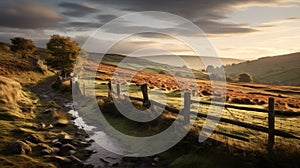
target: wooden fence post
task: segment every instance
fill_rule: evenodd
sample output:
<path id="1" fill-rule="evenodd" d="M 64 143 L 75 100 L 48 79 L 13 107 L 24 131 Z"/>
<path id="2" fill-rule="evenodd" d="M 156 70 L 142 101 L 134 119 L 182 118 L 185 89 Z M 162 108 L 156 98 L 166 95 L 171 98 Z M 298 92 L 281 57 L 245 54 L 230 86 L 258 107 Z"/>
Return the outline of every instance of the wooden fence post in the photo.
<path id="1" fill-rule="evenodd" d="M 121 84 L 117 83 L 117 96 L 120 96 L 120 85 Z"/>
<path id="2" fill-rule="evenodd" d="M 112 89 L 112 84 L 110 80 L 108 83 L 108 97 L 111 97 Z"/>
<path id="3" fill-rule="evenodd" d="M 77 81 L 75 81 L 74 86 L 75 94 L 78 95 L 82 95 L 79 85 L 79 82 Z"/>
<path id="4" fill-rule="evenodd" d="M 185 92 L 184 95 L 184 124 L 190 124 L 190 113 L 191 97 L 191 93 L 189 92 Z"/>
<path id="5" fill-rule="evenodd" d="M 272 97 L 271 96 L 268 100 L 268 106 L 269 110 L 268 115 L 268 125 L 269 129 L 268 136 L 268 149 L 270 150 L 274 149 L 273 148 L 275 137 L 274 138 L 275 129 L 274 131 L 275 125 L 275 121 L 274 104 L 274 98 Z"/>
<path id="6" fill-rule="evenodd" d="M 83 82 L 83 86 L 82 93 L 84 97 L 86 95 L 85 82 Z"/>
<path id="7" fill-rule="evenodd" d="M 141 84 L 141 88 L 143 96 L 143 106 L 148 108 L 152 105 L 151 104 L 149 100 L 148 93 L 148 88 L 147 84 L 143 84 L 142 86 Z"/>

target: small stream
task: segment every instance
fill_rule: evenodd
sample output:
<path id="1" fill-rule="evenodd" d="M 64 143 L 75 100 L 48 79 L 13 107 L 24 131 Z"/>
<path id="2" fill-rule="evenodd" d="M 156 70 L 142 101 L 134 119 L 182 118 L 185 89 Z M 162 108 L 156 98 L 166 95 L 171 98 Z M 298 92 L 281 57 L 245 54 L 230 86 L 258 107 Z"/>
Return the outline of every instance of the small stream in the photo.
<path id="1" fill-rule="evenodd" d="M 90 136 L 91 137 L 87 140 L 94 140 L 90 147 L 86 148 L 94 151 L 96 152 L 90 156 L 85 162 L 85 164 L 91 164 L 95 166 L 96 167 L 107 167 L 121 162 L 122 158 L 122 156 L 116 154 L 109 151 L 108 151 L 99 145 L 98 144 L 97 142 L 101 141 L 101 144 L 105 143 L 105 146 L 108 146 L 117 150 L 123 151 L 122 150 L 122 146 L 120 142 L 116 139 L 107 135 L 106 133 L 102 131 L 97 131 L 100 129 L 93 126 L 85 124 L 87 123 L 82 119 L 84 118 L 80 117 L 78 111 L 74 110 L 70 110 L 69 113 L 76 119 L 72 121 L 77 127 L 85 130 Z"/>

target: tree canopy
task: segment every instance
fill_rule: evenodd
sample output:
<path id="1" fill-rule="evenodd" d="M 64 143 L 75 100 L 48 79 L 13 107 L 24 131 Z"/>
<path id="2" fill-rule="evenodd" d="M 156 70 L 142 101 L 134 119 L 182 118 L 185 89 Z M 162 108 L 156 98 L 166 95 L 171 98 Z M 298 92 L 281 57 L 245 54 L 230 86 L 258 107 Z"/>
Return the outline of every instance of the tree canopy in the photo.
<path id="1" fill-rule="evenodd" d="M 241 73 L 241 75 L 240 73 L 238 77 L 239 81 L 240 82 L 253 82 L 253 79 L 251 75 L 247 73 Z"/>
<path id="2" fill-rule="evenodd" d="M 66 36 L 54 35 L 53 35 L 47 44 L 47 49 L 51 51 L 52 52 L 52 56 L 48 60 L 48 61 L 52 67 L 60 70 L 64 70 L 67 74 L 68 73 L 72 72 L 76 62 L 76 59 L 81 49 L 80 48 L 79 44 L 75 41 L 71 40 L 71 38 Z"/>
<path id="3" fill-rule="evenodd" d="M 206 69 L 207 72 L 210 73 L 214 73 L 214 69 L 215 70 L 213 65 L 208 65 Z"/>
<path id="4" fill-rule="evenodd" d="M 20 37 L 14 37 L 16 38 L 12 38 L 11 41 L 12 45 L 10 49 L 11 49 L 11 51 L 17 52 L 21 54 L 23 59 L 26 55 L 31 54 L 36 50 L 36 47 L 32 40 Z"/>

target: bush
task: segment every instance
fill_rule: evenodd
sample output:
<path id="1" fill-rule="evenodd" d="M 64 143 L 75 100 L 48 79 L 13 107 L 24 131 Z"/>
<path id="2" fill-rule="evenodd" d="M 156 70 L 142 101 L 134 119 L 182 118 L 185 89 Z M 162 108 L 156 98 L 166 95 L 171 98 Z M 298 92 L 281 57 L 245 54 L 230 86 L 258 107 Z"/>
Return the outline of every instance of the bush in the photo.
<path id="1" fill-rule="evenodd" d="M 71 73 L 73 70 L 77 57 L 78 56 L 81 49 L 79 45 L 76 41 L 72 41 L 70 37 L 66 37 L 58 35 L 53 35 L 47 44 L 47 49 L 51 51 L 53 56 L 46 61 L 54 68 L 58 69 L 59 70 L 63 70 L 67 73 Z"/>
<path id="2" fill-rule="evenodd" d="M 253 79 L 251 75 L 247 73 L 243 73 L 239 74 L 238 78 L 239 82 L 253 82 Z"/>
<path id="3" fill-rule="evenodd" d="M 11 51 L 17 52 L 21 54 L 23 59 L 24 58 L 29 54 L 31 54 L 36 50 L 36 46 L 34 44 L 32 40 L 19 37 L 16 37 L 11 39 L 12 45 L 10 49 L 11 49 Z"/>
<path id="4" fill-rule="evenodd" d="M 230 77 L 226 77 L 226 81 L 229 82 L 235 82 L 233 81 L 235 80 Z"/>
<path id="5" fill-rule="evenodd" d="M 215 70 L 213 65 L 208 65 L 206 69 L 207 72 L 210 73 L 214 73 Z"/>

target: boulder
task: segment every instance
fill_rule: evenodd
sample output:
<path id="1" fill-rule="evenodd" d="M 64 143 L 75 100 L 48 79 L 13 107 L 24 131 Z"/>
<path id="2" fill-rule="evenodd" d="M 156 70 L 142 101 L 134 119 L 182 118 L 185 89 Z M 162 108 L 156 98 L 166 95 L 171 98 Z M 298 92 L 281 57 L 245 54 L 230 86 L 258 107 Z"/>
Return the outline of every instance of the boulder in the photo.
<path id="1" fill-rule="evenodd" d="M 41 130 L 46 128 L 46 124 L 42 122 L 41 122 L 37 124 L 37 129 L 40 129 Z"/>
<path id="2" fill-rule="evenodd" d="M 76 153 L 76 147 L 72 146 L 74 145 L 69 144 L 65 144 L 61 146 L 59 154 L 63 156 L 71 155 L 75 153 Z"/>
<path id="3" fill-rule="evenodd" d="M 49 154 L 53 153 L 53 151 L 48 149 L 44 149 L 40 151 L 42 152 L 41 153 L 44 155 L 51 155 Z"/>
<path id="4" fill-rule="evenodd" d="M 63 144 L 71 143 L 73 140 L 74 139 L 70 136 L 66 134 L 67 135 L 63 135 L 58 138 L 59 141 Z"/>
<path id="5" fill-rule="evenodd" d="M 43 139 L 40 135 L 36 134 L 30 134 L 26 139 L 26 140 L 31 142 L 34 143 L 40 143 L 45 141 Z"/>
<path id="6" fill-rule="evenodd" d="M 63 145 L 62 145 L 61 149 L 72 150 L 76 150 L 76 147 L 70 144 L 65 144 Z"/>
<path id="7" fill-rule="evenodd" d="M 63 166 L 64 165 L 69 164 L 73 161 L 72 160 L 66 157 L 60 156 L 54 156 L 50 158 L 51 160 Z"/>
<path id="8" fill-rule="evenodd" d="M 70 159 L 75 163 L 79 165 L 83 165 L 83 161 L 80 160 L 80 159 L 73 155 L 68 156 L 69 160 Z"/>
<path id="9" fill-rule="evenodd" d="M 31 152 L 32 150 L 32 149 L 29 145 L 22 141 L 18 140 L 16 141 L 15 141 L 8 145 L 7 149 L 10 153 L 15 154 L 27 154 Z"/>

